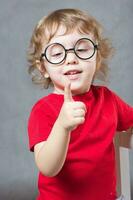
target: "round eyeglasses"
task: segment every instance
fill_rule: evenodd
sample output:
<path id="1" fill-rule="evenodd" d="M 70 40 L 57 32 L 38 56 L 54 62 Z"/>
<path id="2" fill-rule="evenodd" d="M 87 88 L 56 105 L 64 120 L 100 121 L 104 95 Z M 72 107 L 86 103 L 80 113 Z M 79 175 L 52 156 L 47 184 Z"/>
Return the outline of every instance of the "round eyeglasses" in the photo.
<path id="1" fill-rule="evenodd" d="M 41 61 L 44 56 L 48 62 L 52 64 L 59 64 L 63 62 L 66 58 L 68 52 L 74 52 L 76 56 L 80 59 L 85 60 L 90 59 L 94 55 L 96 50 L 98 49 L 98 45 L 96 44 L 91 40 L 87 38 L 82 38 L 78 40 L 74 46 L 74 48 L 66 49 L 65 48 L 62 44 L 58 43 L 53 43 L 47 46 L 44 52 L 41 55 L 40 59 Z"/>

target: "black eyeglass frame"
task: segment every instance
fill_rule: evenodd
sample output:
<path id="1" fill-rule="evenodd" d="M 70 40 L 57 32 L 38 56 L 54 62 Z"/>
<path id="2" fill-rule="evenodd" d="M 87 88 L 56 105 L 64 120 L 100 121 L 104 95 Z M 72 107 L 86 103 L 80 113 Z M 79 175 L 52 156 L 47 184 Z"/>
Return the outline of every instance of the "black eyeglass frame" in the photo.
<path id="1" fill-rule="evenodd" d="M 87 60 L 91 58 L 92 58 L 96 51 L 97 49 L 98 51 L 98 44 L 95 44 L 91 39 L 87 38 L 80 38 L 75 44 L 73 48 L 67 49 L 61 44 L 59 43 L 53 43 L 48 45 L 44 51 L 45 52 L 41 54 L 40 61 L 41 61 L 44 56 L 48 62 L 52 64 L 56 64 L 54 65 L 60 64 L 66 59 L 67 53 L 68 52 L 73 51 L 78 58 L 82 60 Z M 83 39 L 90 41 L 93 45 L 94 46 L 94 50 L 93 54 L 89 57 L 87 58 L 83 58 L 79 57 L 77 53 L 76 52 L 75 48 L 77 44 L 80 40 L 84 40 Z M 48 48 L 52 45 L 53 45 L 56 44 L 62 46 L 65 52 L 65 56 L 64 57 L 60 62 L 56 63 L 54 63 L 50 61 L 49 60 L 46 55 L 46 52 Z"/>

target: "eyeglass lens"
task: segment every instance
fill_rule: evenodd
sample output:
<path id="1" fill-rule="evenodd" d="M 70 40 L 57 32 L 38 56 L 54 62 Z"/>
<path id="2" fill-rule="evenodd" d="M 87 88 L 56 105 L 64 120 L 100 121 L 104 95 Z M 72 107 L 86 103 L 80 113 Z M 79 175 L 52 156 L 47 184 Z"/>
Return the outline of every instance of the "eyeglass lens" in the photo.
<path id="1" fill-rule="evenodd" d="M 47 48 L 46 52 L 46 56 L 47 60 L 51 62 L 52 63 L 59 63 L 64 59 L 65 55 L 65 50 L 63 46 L 59 44 L 54 43 L 56 44 L 52 44 Z"/>

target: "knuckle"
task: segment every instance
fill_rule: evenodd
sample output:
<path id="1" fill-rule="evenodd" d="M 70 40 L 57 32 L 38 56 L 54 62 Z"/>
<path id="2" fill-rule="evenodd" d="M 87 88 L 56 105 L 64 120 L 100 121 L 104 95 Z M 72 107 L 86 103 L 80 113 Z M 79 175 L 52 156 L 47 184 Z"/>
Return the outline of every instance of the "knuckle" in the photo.
<path id="1" fill-rule="evenodd" d="M 79 112 L 79 116 L 81 116 L 81 117 L 85 115 L 85 111 L 84 110 L 80 110 Z"/>
<path id="2" fill-rule="evenodd" d="M 85 115 L 85 111 L 83 109 L 82 113 L 84 117 Z"/>
<path id="3" fill-rule="evenodd" d="M 79 117 L 81 118 L 77 118 L 76 121 L 77 124 L 81 124 L 84 123 L 85 119 L 84 117 Z"/>
<path id="4" fill-rule="evenodd" d="M 86 109 L 86 105 L 82 102 L 81 101 L 80 105 L 85 111 Z"/>
<path id="5" fill-rule="evenodd" d="M 85 119 L 83 116 L 80 120 L 81 120 L 81 123 L 84 123 Z"/>
<path id="6" fill-rule="evenodd" d="M 84 109 L 81 109 L 80 111 L 80 115 L 83 116 L 85 116 L 85 112 L 86 113 Z"/>

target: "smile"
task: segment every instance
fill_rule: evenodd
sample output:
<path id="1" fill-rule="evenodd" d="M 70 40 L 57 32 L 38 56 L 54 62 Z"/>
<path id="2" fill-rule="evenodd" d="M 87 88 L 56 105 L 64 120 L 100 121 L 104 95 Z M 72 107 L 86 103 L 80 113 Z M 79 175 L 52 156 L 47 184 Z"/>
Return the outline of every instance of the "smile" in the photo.
<path id="1" fill-rule="evenodd" d="M 81 71 L 77 70 L 71 70 L 67 72 L 63 75 L 73 75 L 81 73 Z"/>
<path id="2" fill-rule="evenodd" d="M 81 71 L 73 70 L 71 71 L 70 71 L 64 74 L 65 75 L 70 79 L 68 80 L 75 80 L 79 78 L 81 73 L 83 73 Z"/>

